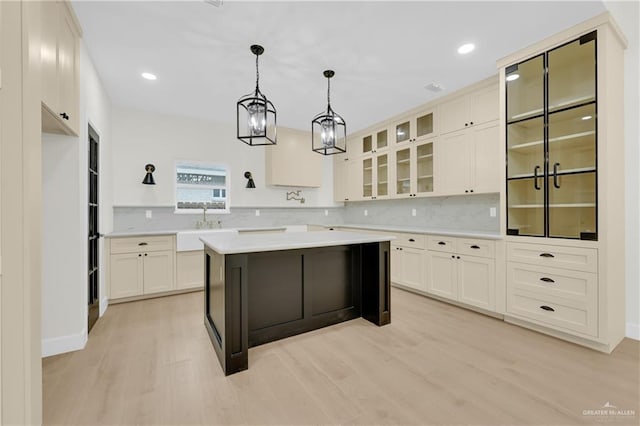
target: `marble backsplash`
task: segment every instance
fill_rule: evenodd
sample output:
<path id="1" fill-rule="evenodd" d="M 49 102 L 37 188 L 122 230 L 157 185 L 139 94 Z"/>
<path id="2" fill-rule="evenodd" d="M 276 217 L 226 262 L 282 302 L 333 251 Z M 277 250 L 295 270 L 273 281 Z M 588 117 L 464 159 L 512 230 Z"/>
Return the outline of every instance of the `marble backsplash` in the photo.
<path id="1" fill-rule="evenodd" d="M 499 194 L 479 194 L 480 195 L 368 201 L 345 203 L 344 207 L 314 208 L 266 208 L 262 207 L 248 208 L 231 208 L 229 214 L 207 214 L 207 219 L 224 228 L 245 227 L 263 227 L 287 225 L 320 224 L 338 225 L 343 223 L 381 225 L 408 226 L 419 228 L 437 228 L 455 230 L 499 232 L 499 217 L 490 217 L 490 208 L 499 209 Z M 202 214 L 176 214 L 173 207 L 143 207 L 114 207 L 114 231 L 118 232 L 131 230 L 144 231 L 195 229 L 197 221 L 202 219 Z M 146 218 L 146 213 L 151 210 L 152 219 Z"/>

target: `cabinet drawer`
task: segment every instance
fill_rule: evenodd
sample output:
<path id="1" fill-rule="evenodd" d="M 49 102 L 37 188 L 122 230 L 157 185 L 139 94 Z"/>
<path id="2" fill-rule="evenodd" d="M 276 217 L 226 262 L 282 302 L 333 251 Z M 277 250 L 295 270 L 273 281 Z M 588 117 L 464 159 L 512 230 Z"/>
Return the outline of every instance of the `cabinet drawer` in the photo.
<path id="1" fill-rule="evenodd" d="M 518 289 L 508 288 L 507 293 L 507 312 L 543 325 L 563 331 L 571 331 L 597 337 L 597 309 L 593 309 L 583 303 L 550 296 L 534 292 L 529 292 Z"/>
<path id="2" fill-rule="evenodd" d="M 525 263 L 551 267 L 555 267 L 597 273 L 597 249 L 593 249 L 574 247 L 558 246 L 554 246 L 539 244 L 513 243 L 507 243 L 507 260 L 509 261 Z"/>
<path id="3" fill-rule="evenodd" d="M 457 244 L 457 252 L 461 254 L 471 255 L 475 256 L 491 258 L 495 258 L 495 241 L 487 240 L 465 239 L 458 239 Z"/>
<path id="4" fill-rule="evenodd" d="M 161 236 L 150 236 L 146 237 L 142 236 L 136 237 L 112 238 L 110 243 L 111 249 L 111 254 L 124 253 L 153 252 L 151 251 L 174 250 L 174 237 L 171 235 L 163 235 Z"/>
<path id="5" fill-rule="evenodd" d="M 508 262 L 507 265 L 507 280 L 508 286 L 524 290 L 533 291 L 553 296 L 557 296 L 585 303 L 595 308 L 597 300 L 598 281 L 596 274 L 576 271 Z"/>
<path id="6" fill-rule="evenodd" d="M 456 249 L 457 243 L 456 238 L 451 237 L 437 236 L 429 236 L 427 240 L 427 249 L 435 251 L 452 252 L 456 252 L 457 248 Z"/>
<path id="7" fill-rule="evenodd" d="M 421 249 L 425 249 L 426 245 L 426 240 L 424 235 L 414 234 L 395 234 L 396 239 L 390 242 L 395 246 L 407 247 Z"/>

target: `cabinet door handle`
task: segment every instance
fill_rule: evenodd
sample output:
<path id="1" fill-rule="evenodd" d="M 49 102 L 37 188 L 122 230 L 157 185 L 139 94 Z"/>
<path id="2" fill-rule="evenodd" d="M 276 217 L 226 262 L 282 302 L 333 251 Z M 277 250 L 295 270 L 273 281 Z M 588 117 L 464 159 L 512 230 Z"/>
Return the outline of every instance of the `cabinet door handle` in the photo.
<path id="1" fill-rule="evenodd" d="M 411 238 L 410 237 L 409 242 L 415 242 L 415 239 Z"/>
<path id="2" fill-rule="evenodd" d="M 460 259 L 460 256 L 456 256 L 457 259 Z"/>
<path id="3" fill-rule="evenodd" d="M 451 255 L 451 258 L 455 259 L 455 256 L 453 255 Z"/>
<path id="4" fill-rule="evenodd" d="M 540 305 L 540 309 L 542 309 L 546 311 L 553 312 L 555 312 L 555 309 L 546 305 L 542 305 L 541 307 Z"/>
<path id="5" fill-rule="evenodd" d="M 541 280 L 539 281 L 542 281 L 548 283 L 554 283 L 556 282 L 552 279 L 547 277 L 543 277 L 539 279 Z"/>
<path id="6" fill-rule="evenodd" d="M 542 253 L 538 256 L 548 258 L 554 258 L 555 256 L 553 254 L 549 253 Z"/>
<path id="7" fill-rule="evenodd" d="M 465 127 L 468 126 L 468 123 L 465 123 Z"/>
<path id="8" fill-rule="evenodd" d="M 442 241 L 438 242 L 438 245 L 442 245 L 442 246 L 446 245 L 446 243 Z"/>
<path id="9" fill-rule="evenodd" d="M 143 254 L 138 254 L 138 257 L 141 257 L 142 255 Z"/>
<path id="10" fill-rule="evenodd" d="M 145 258 L 148 254 L 146 253 L 144 254 Z"/>
<path id="11" fill-rule="evenodd" d="M 480 247 L 476 245 L 471 245 L 470 248 L 473 249 L 480 249 Z"/>
<path id="12" fill-rule="evenodd" d="M 560 186 L 557 174 L 560 163 L 555 163 L 553 167 L 553 184 L 556 189 L 560 189 Z"/>
<path id="13" fill-rule="evenodd" d="M 472 193 L 475 191 L 472 189 L 469 191 Z"/>
<path id="14" fill-rule="evenodd" d="M 470 191 L 466 190 L 465 189 L 465 193 L 468 193 Z"/>
<path id="15" fill-rule="evenodd" d="M 535 166 L 534 171 L 534 187 L 536 190 L 540 190 L 541 188 L 539 184 L 538 183 L 538 171 L 540 170 L 540 166 Z"/>
<path id="16" fill-rule="evenodd" d="M 471 125 L 475 124 L 471 121 L 470 124 Z"/>
<path id="17" fill-rule="evenodd" d="M 137 245 L 141 246 L 145 246 L 149 244 L 146 242 L 141 242 Z"/>

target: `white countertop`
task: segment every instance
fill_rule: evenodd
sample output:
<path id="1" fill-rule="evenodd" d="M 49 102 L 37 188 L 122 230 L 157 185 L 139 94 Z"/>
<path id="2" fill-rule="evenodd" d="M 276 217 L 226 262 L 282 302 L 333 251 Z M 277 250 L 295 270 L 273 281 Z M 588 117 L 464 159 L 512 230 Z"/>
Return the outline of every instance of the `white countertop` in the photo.
<path id="1" fill-rule="evenodd" d="M 395 237 L 363 233 L 332 231 L 317 231 L 313 232 L 300 232 L 268 234 L 235 234 L 231 233 L 207 235 L 199 239 L 207 246 L 220 254 L 232 254 L 284 250 L 334 246 L 390 241 Z"/>
<path id="2" fill-rule="evenodd" d="M 319 225 L 321 226 L 339 228 L 346 228 L 381 231 L 426 234 L 447 236 L 492 239 L 502 239 L 501 235 L 497 232 L 483 231 L 453 230 L 437 228 L 420 228 L 404 226 L 390 225 L 376 225 L 354 224 L 340 224 L 336 225 Z"/>

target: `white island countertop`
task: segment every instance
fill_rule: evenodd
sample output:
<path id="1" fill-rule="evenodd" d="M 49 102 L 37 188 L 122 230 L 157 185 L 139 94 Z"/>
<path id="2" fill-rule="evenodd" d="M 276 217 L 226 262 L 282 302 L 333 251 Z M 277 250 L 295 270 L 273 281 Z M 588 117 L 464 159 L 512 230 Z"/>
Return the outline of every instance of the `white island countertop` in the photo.
<path id="1" fill-rule="evenodd" d="M 199 238 L 205 245 L 220 254 L 233 254 L 257 252 L 324 247 L 390 241 L 395 237 L 367 233 L 335 231 L 317 231 L 315 232 L 301 232 L 247 235 L 231 233 L 212 234 Z"/>

